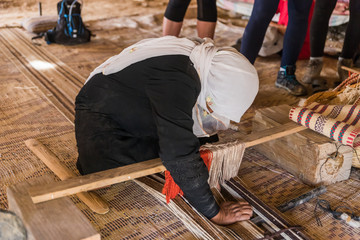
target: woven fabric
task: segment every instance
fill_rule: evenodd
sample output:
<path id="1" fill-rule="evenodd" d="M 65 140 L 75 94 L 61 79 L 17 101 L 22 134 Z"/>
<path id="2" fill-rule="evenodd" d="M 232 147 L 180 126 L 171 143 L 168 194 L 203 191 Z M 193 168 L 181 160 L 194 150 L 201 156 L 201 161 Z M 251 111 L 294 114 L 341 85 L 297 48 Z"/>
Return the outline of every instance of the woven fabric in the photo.
<path id="1" fill-rule="evenodd" d="M 294 107 L 290 110 L 289 117 L 292 120 L 330 138 L 341 143 L 352 147 L 356 147 L 360 145 L 360 139 L 358 136 L 360 132 L 360 106 L 356 105 L 322 105 L 315 102 L 305 107 Z"/>

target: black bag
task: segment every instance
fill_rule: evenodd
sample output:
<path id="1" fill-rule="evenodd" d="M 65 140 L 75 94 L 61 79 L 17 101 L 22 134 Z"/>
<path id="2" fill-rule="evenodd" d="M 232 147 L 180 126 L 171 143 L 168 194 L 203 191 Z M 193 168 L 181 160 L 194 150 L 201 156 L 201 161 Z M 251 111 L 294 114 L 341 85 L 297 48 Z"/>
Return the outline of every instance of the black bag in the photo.
<path id="1" fill-rule="evenodd" d="M 76 0 L 63 0 L 57 3 L 58 17 L 58 21 L 56 26 L 53 30 L 48 30 L 45 34 L 45 39 L 48 44 L 53 43 L 57 43 L 67 45 L 72 45 L 84 43 L 90 41 L 91 33 L 84 25 L 81 16 L 81 4 Z"/>

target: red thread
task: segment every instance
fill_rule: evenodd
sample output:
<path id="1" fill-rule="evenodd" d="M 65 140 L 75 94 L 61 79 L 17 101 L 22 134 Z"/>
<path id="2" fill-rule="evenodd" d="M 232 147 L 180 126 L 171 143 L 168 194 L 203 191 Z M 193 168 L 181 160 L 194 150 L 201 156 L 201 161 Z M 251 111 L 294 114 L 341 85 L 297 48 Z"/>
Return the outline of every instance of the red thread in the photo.
<path id="1" fill-rule="evenodd" d="M 166 202 L 169 203 L 171 199 L 174 199 L 179 193 L 182 197 L 183 196 L 183 192 L 180 188 L 175 182 L 172 177 L 169 171 L 166 170 L 165 173 L 165 182 L 164 186 L 162 190 L 162 193 L 166 195 Z M 211 151 L 209 150 L 201 150 L 200 152 L 200 156 L 209 170 L 210 170 L 211 163 L 213 158 L 213 155 Z"/>

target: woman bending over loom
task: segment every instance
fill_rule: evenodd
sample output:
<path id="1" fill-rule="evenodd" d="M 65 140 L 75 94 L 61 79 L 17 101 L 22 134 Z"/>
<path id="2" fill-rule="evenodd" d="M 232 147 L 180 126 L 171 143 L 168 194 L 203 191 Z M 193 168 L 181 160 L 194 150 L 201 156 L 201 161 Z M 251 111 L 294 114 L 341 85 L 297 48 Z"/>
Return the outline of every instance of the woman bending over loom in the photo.
<path id="1" fill-rule="evenodd" d="M 119 54 L 112 57 L 93 71 L 76 98 L 76 116 L 75 123 L 76 137 L 79 155 L 77 166 L 82 175 L 135 163 L 160 157 L 164 165 L 170 172 L 175 182 L 180 186 L 189 202 L 202 214 L 217 224 L 227 224 L 249 219 L 252 214 L 251 206 L 245 202 L 227 202 L 219 207 L 215 201 L 207 181 L 209 176 L 207 169 L 199 154 L 200 145 L 198 137 L 208 137 L 214 135 L 219 130 L 227 129 L 231 120 L 237 122 L 252 103 L 258 91 L 258 77 L 256 71 L 246 58 L 232 48 L 217 48 L 210 39 L 194 40 L 169 36 L 159 38 L 143 40 L 125 49 Z"/>

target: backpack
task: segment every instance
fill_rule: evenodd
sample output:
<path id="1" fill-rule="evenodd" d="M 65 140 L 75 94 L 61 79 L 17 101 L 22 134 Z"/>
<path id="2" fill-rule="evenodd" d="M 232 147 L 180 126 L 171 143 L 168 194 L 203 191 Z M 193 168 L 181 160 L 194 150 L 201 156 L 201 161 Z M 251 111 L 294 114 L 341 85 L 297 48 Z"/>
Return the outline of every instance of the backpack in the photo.
<path id="1" fill-rule="evenodd" d="M 57 43 L 67 45 L 72 45 L 84 43 L 90 41 L 91 33 L 84 25 L 81 16 L 81 4 L 76 0 L 63 0 L 57 3 L 58 19 L 57 24 L 54 29 L 45 32 L 45 40 L 48 44 L 53 43 Z"/>

